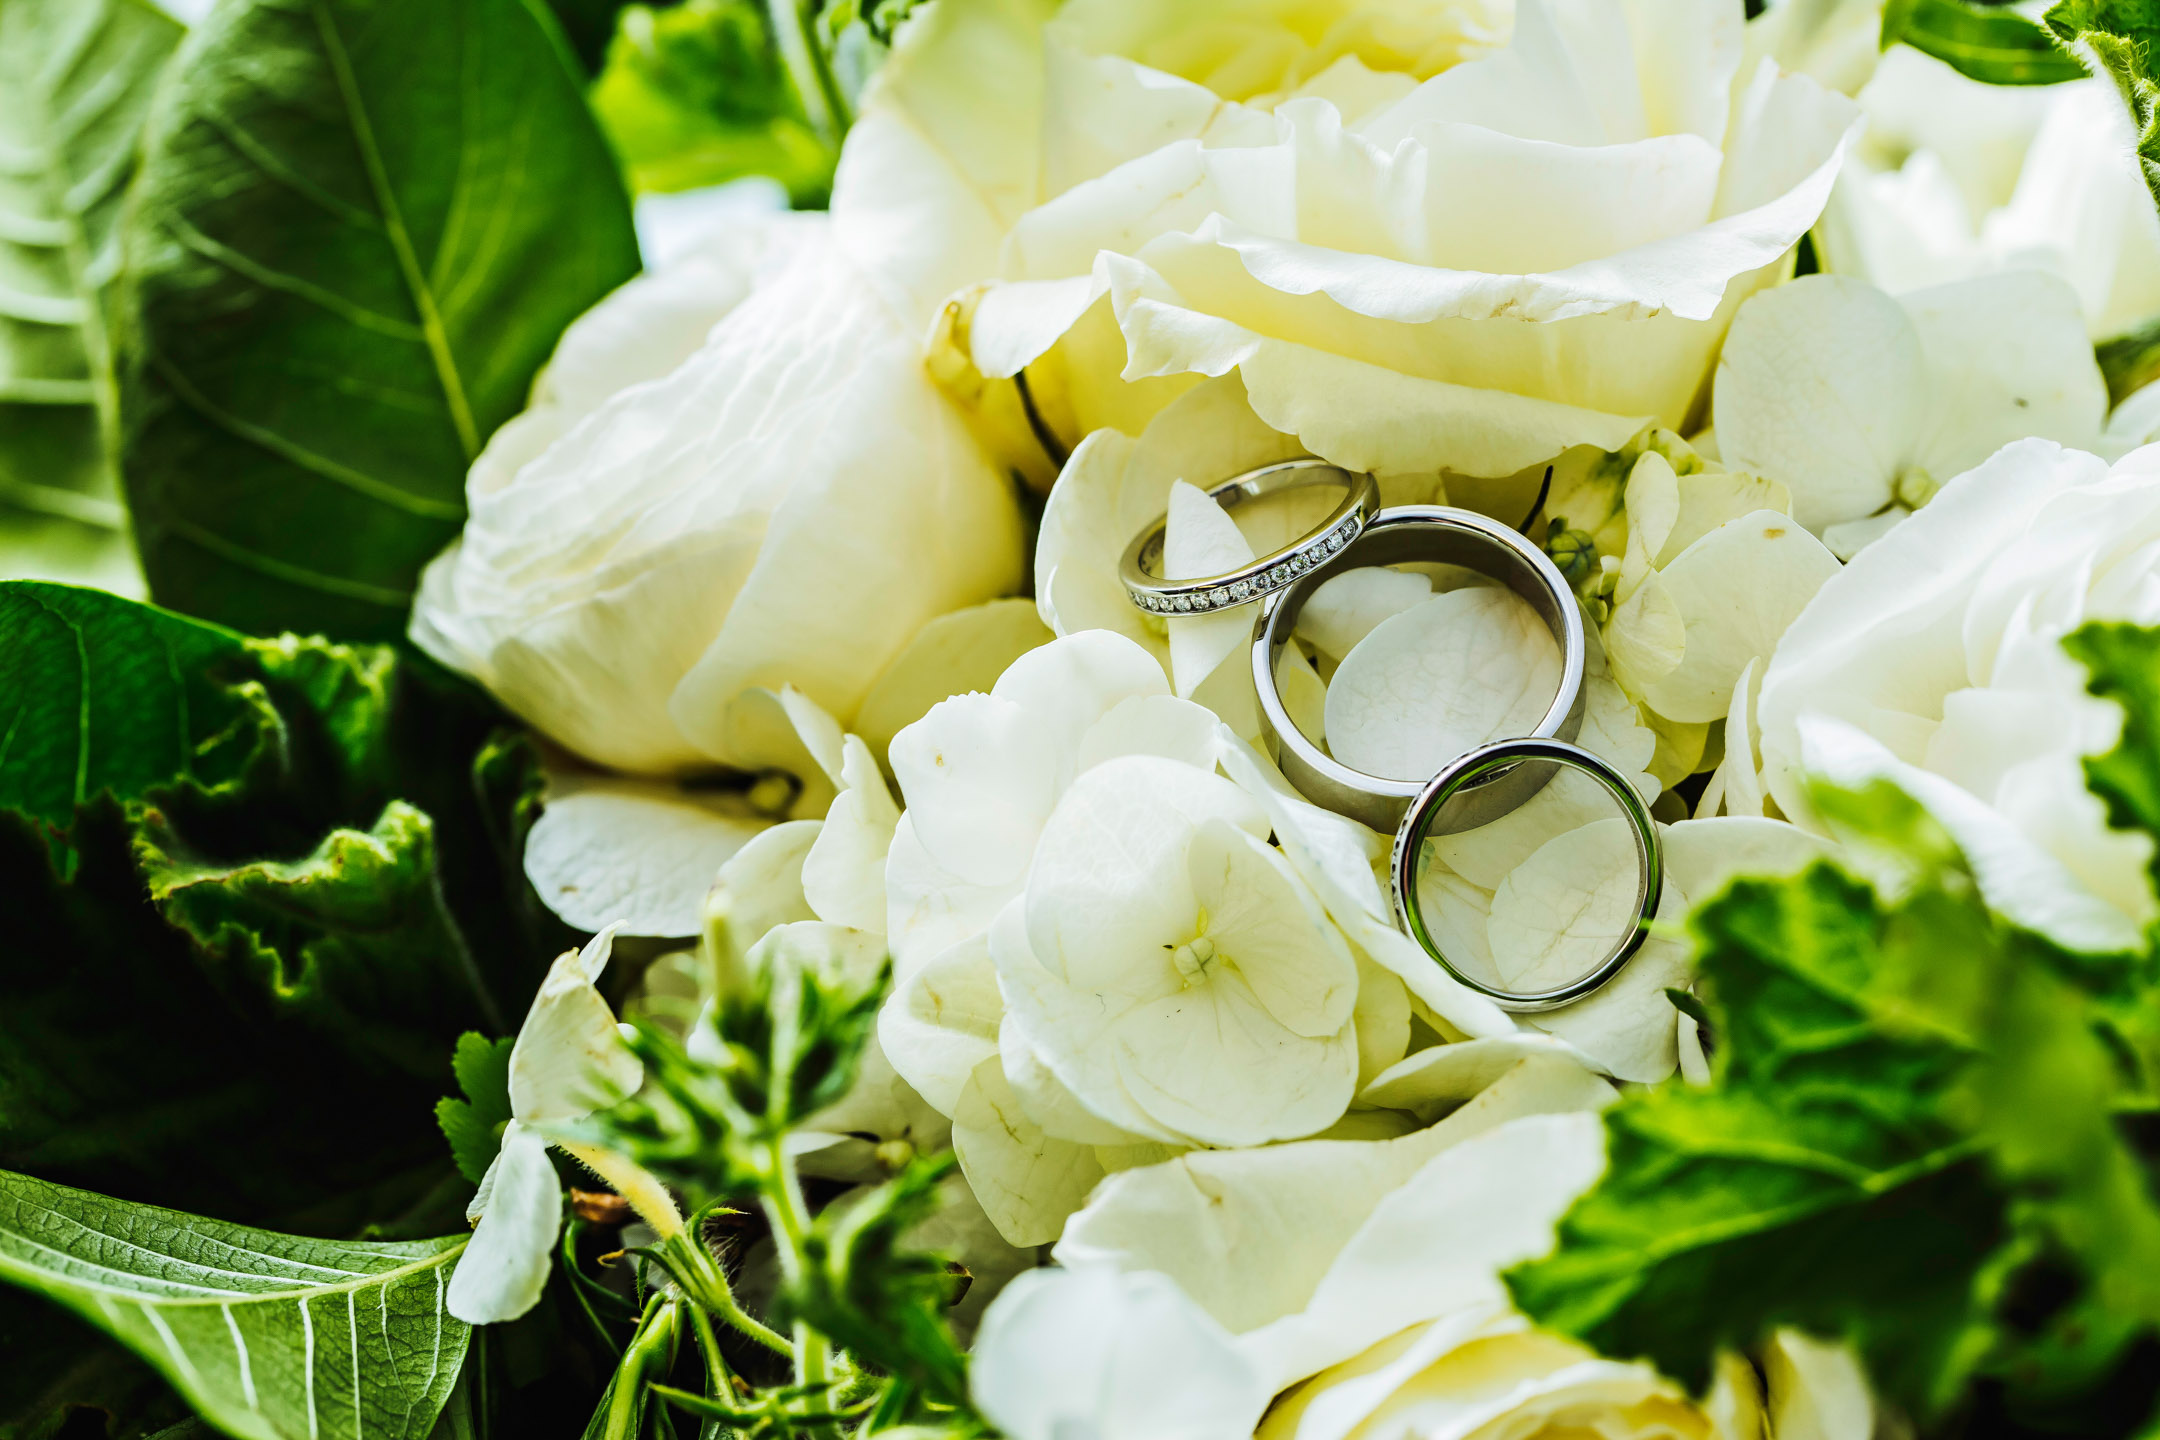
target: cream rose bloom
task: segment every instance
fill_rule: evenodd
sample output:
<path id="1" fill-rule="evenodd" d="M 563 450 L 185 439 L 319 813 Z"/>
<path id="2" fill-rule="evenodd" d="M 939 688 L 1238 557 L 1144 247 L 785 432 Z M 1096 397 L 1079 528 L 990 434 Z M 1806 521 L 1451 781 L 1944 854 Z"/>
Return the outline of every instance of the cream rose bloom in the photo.
<path id="1" fill-rule="evenodd" d="M 972 1375 L 978 1404 L 1015 1440 L 1111 1435 L 1210 1440 L 1468 1440 L 1594 1434 L 1614 1440 L 1809 1440 L 1867 1435 L 1873 1407 L 1854 1363 L 1843 1352 L 1783 1335 L 1765 1357 L 1771 1393 L 1764 1395 L 1746 1364 L 1728 1360 L 1701 1404 L 1644 1364 L 1614 1361 L 1533 1327 L 1511 1308 L 1500 1272 L 1550 1249 L 1557 1219 L 1603 1169 L 1603 1134 L 1594 1111 L 1615 1098 L 1611 1089 L 1552 1048 L 1499 1060 L 1454 1094 L 1452 1113 L 1430 1128 L 1389 1141 L 1306 1141 L 1257 1151 L 1199 1153 L 1113 1177 L 1074 1219 L 1055 1255 L 1064 1268 L 1021 1278 L 987 1312 Z"/>
<path id="2" fill-rule="evenodd" d="M 923 369 L 917 338 L 833 242 L 823 217 L 748 217 L 658 272 L 631 282 L 570 328 L 537 385 L 531 408 L 497 433 L 468 478 L 470 516 L 462 536 L 426 570 L 410 629 L 417 645 L 473 677 L 549 739 L 610 774 L 559 772 L 530 865 L 545 898 L 575 924 L 621 919 L 630 934 L 689 934 L 714 868 L 775 817 L 819 814 L 844 781 L 838 739 L 930 621 L 1014 589 L 1021 575 L 1023 536 L 1011 484 Z M 719 768 L 787 777 L 767 795 L 724 788 L 676 791 L 672 779 Z M 994 610 L 975 628 L 1003 663 L 1017 640 Z M 927 668 L 955 670 L 947 653 Z"/>
<path id="3" fill-rule="evenodd" d="M 1763 677 L 1755 711 L 1760 757 L 1729 738 L 1728 761 L 1746 756 L 1734 779 L 1753 796 L 1765 791 L 1788 817 L 1815 824 L 1805 788 L 1809 773 L 1849 783 L 1887 775 L 1929 806 L 1962 846 L 1991 902 L 2005 914 L 2089 949 L 2133 946 L 2156 908 L 2146 873 L 2150 841 L 2107 826 L 2102 803 L 2084 787 L 2080 758 L 2113 745 L 2121 728 L 2120 708 L 2086 693 L 2086 672 L 2061 649 L 2060 639 L 2089 620 L 2160 621 L 2160 446 L 2140 449 L 2115 464 L 2041 440 L 2014 443 L 1946 486 L 1934 500 L 1828 580 L 1780 641 Z"/>
<path id="4" fill-rule="evenodd" d="M 1523 0 L 1502 49 L 1503 11 L 1483 4 L 1245 6 L 1090 0 L 1047 13 L 1023 0 L 945 0 L 910 27 L 866 100 L 836 181 L 835 226 L 848 249 L 925 323 L 951 301 L 946 338 L 969 362 L 958 388 L 988 408 L 998 377 L 1025 377 L 1039 430 L 1063 446 L 1106 424 L 1137 435 L 1152 412 L 1198 378 L 1239 371 L 1259 419 L 1324 457 L 1385 475 L 1508 475 L 1584 441 L 1614 450 L 1650 419 L 1679 427 L 1695 408 L 1726 323 L 1744 296 L 1776 280 L 1827 198 L 1855 112 L 1851 102 L 1768 62 L 1742 76 L 1742 6 L 1734 0 Z"/>

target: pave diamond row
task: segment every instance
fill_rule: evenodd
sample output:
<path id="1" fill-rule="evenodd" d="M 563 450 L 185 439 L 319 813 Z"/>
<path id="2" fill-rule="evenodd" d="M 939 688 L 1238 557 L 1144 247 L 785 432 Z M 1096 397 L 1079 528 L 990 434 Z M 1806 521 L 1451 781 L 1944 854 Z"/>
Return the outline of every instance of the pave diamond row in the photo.
<path id="1" fill-rule="evenodd" d="M 1184 595 L 1142 597 L 1143 607 L 1157 614 L 1186 614 L 1205 613 L 1243 604 L 1269 594 L 1314 568 L 1347 545 L 1357 532 L 1355 518 L 1345 521 L 1321 537 L 1306 542 L 1306 548 L 1252 577 Z"/>

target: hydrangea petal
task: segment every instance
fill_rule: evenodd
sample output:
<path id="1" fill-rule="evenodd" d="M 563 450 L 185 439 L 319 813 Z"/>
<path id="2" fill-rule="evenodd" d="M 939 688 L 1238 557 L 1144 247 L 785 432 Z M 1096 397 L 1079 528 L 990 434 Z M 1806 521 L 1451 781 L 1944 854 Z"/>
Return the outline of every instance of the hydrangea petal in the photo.
<path id="1" fill-rule="evenodd" d="M 485 1209 L 452 1274 L 445 1299 L 451 1315 L 469 1324 L 492 1324 L 517 1319 L 537 1304 L 553 1269 L 554 1251 L 563 1211 L 560 1185 L 543 1136 L 513 1120 L 504 1132 L 501 1152 L 489 1172 Z"/>
<path id="2" fill-rule="evenodd" d="M 548 801 L 528 836 L 524 858 L 526 876 L 552 911 L 575 928 L 591 931 L 618 921 L 627 934 L 683 938 L 699 933 L 706 896 L 720 867 L 768 828 L 771 821 L 752 810 L 739 794 L 691 792 L 666 781 L 560 773 L 551 778 Z"/>
<path id="3" fill-rule="evenodd" d="M 934 1107 L 949 1116 L 956 1112 L 962 1090 L 978 1064 L 997 1055 L 1004 1008 L 986 934 L 959 943 L 895 982 L 893 992 L 879 1013 L 878 1040 L 896 1071 Z"/>
<path id="4" fill-rule="evenodd" d="M 1497 587 L 1482 586 L 1441 593 L 1375 627 L 1344 659 L 1329 688 L 1325 724 L 1334 756 L 1354 769 L 1393 779 L 1423 779 L 1472 747 L 1496 737 L 1529 733 L 1552 703 L 1559 681 L 1560 656 L 1550 631 L 1522 598 Z"/>

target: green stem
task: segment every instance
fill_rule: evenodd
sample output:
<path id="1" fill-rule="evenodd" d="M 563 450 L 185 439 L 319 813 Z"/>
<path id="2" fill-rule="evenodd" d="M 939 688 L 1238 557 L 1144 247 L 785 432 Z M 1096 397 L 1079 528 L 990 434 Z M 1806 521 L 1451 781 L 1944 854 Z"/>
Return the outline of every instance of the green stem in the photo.
<path id="1" fill-rule="evenodd" d="M 795 1171 L 784 1150 L 784 1134 L 775 1134 L 769 1143 L 770 1180 L 761 1197 L 771 1221 L 784 1277 L 791 1282 L 800 1280 L 806 1265 L 804 1244 L 810 1225 L 810 1215 Z M 801 1386 L 824 1385 L 829 1379 L 829 1348 L 824 1335 L 800 1320 L 794 1326 L 795 1380 Z"/>
<path id="2" fill-rule="evenodd" d="M 624 1353 L 609 1391 L 607 1417 L 599 1440 L 635 1440 L 642 1415 L 646 1385 L 656 1369 L 663 1374 L 672 1358 L 679 1320 L 679 1304 L 655 1294 L 641 1318 L 638 1330 Z"/>
<path id="3" fill-rule="evenodd" d="M 740 1332 L 792 1360 L 796 1352 L 789 1341 L 742 1310 L 716 1260 L 695 1235 L 693 1226 L 666 1240 L 660 1248 L 670 1260 L 669 1271 L 688 1294 L 699 1314 L 716 1314 Z"/>
<path id="4" fill-rule="evenodd" d="M 786 69 L 813 129 L 837 149 L 852 121 L 849 107 L 823 48 L 812 33 L 810 7 L 802 0 L 767 0 L 767 13 Z"/>

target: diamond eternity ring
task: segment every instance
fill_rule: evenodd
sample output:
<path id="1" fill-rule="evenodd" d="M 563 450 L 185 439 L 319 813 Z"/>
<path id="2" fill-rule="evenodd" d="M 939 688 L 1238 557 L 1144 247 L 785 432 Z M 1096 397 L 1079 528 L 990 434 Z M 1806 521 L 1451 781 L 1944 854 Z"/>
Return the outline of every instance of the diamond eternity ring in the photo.
<path id="1" fill-rule="evenodd" d="M 1145 527 L 1128 546 L 1121 563 L 1121 577 L 1133 604 L 1147 612 L 1165 616 L 1210 614 L 1263 599 L 1325 563 L 1356 539 L 1381 506 L 1375 479 L 1316 458 L 1302 458 L 1259 467 L 1213 486 L 1207 493 L 1226 511 L 1287 491 L 1321 485 L 1343 488 L 1344 499 L 1316 528 L 1289 545 L 1224 574 L 1172 580 L 1160 576 L 1167 515 Z"/>

